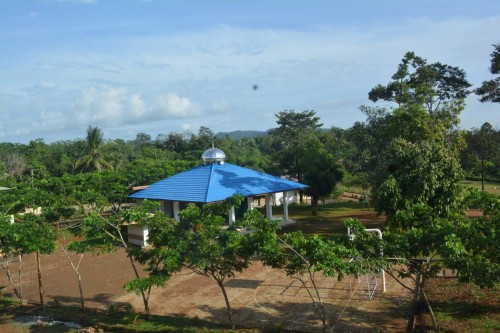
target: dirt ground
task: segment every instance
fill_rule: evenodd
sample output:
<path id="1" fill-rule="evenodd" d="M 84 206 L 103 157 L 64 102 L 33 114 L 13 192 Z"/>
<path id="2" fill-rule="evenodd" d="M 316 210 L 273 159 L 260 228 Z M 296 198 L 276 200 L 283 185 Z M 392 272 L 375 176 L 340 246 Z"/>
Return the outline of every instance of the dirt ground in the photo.
<path id="1" fill-rule="evenodd" d="M 234 319 L 237 325 L 247 327 L 277 327 L 305 331 L 320 331 L 320 324 L 314 312 L 314 308 L 306 291 L 298 282 L 286 277 L 282 272 L 262 266 L 257 260 L 245 271 L 226 282 L 227 291 L 234 311 Z M 321 279 L 319 283 L 321 295 L 325 305 L 329 326 L 335 331 L 363 332 L 376 330 L 383 331 L 403 331 L 406 324 L 405 312 L 408 308 L 410 298 L 407 292 L 388 276 L 386 283 L 387 292 L 382 292 L 382 279 L 378 274 L 376 289 L 372 299 L 368 298 L 368 281 L 366 275 L 359 279 L 347 277 L 339 282 L 335 278 Z M 150 301 L 151 313 L 160 315 L 196 317 L 221 322 L 227 322 L 225 304 L 222 294 L 215 283 L 207 278 L 199 276 L 186 270 L 173 277 L 167 287 L 154 290 Z M 113 253 L 98 256 L 89 254 L 85 255 L 80 265 L 86 306 L 105 309 L 112 305 L 119 307 L 130 303 L 138 312 L 143 310 L 142 299 L 134 294 L 127 293 L 122 286 L 134 277 L 133 270 L 123 248 Z M 76 276 L 63 252 L 59 250 L 52 254 L 42 256 L 43 287 L 46 303 L 50 305 L 59 302 L 64 305 L 73 305 L 78 306 L 80 301 Z M 23 297 L 30 302 L 39 303 L 39 298 L 35 257 L 31 255 L 23 258 Z M 14 296 L 5 274 L 2 270 L 0 274 L 0 286 L 6 286 L 4 293 L 10 296 Z M 358 216 L 365 224 L 375 217 L 371 216 Z M 11 263 L 12 273 L 16 273 L 18 263 Z M 78 263 L 78 256 L 73 256 L 74 261 Z M 4 331 L 0 323 L 0 332 Z M 473 212 L 469 215 L 480 215 Z"/>
<path id="2" fill-rule="evenodd" d="M 320 325 L 306 290 L 298 282 L 286 277 L 282 272 L 262 266 L 257 260 L 246 271 L 227 281 L 226 285 L 231 304 L 234 310 L 234 320 L 237 325 L 247 327 L 276 327 L 313 332 L 320 330 Z M 368 281 L 366 275 L 359 279 L 347 277 L 339 283 L 335 278 L 321 279 L 319 283 L 321 295 L 325 304 L 329 326 L 336 331 L 372 331 L 376 328 L 383 331 L 399 331 L 405 324 L 405 313 L 410 298 L 395 281 L 387 277 L 387 293 L 382 293 L 382 283 L 380 275 L 376 277 L 378 284 L 372 299 L 368 297 Z M 186 270 L 173 277 L 167 287 L 154 290 L 150 301 L 151 313 L 160 315 L 196 317 L 221 322 L 227 321 L 224 299 L 220 290 L 214 282 L 207 278 L 197 275 Z M 86 254 L 80 264 L 86 307 L 107 308 L 111 305 L 122 306 L 129 303 L 139 312 L 143 309 L 142 299 L 134 294 L 128 293 L 121 287 L 133 277 L 133 272 L 124 251 L 121 249 L 114 253 L 98 256 Z M 43 289 L 47 305 L 57 301 L 64 305 L 79 305 L 79 296 L 76 276 L 63 252 L 59 250 L 53 254 L 42 258 Z M 35 256 L 26 256 L 23 261 L 23 297 L 31 302 L 39 302 Z M 3 271 L 0 275 L 0 285 L 7 286 L 4 291 L 8 295 L 14 296 Z"/>

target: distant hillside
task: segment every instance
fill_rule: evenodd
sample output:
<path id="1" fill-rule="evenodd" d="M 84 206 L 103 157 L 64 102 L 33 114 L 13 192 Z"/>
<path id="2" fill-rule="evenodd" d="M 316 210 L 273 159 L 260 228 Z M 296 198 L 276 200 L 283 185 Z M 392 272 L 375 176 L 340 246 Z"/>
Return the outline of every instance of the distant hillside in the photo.
<path id="1" fill-rule="evenodd" d="M 244 138 L 251 138 L 268 135 L 267 134 L 267 132 L 263 131 L 241 131 L 237 130 L 239 131 L 225 132 L 220 132 L 216 134 L 216 137 L 220 138 L 224 138 L 226 136 L 233 140 L 238 140 Z"/>

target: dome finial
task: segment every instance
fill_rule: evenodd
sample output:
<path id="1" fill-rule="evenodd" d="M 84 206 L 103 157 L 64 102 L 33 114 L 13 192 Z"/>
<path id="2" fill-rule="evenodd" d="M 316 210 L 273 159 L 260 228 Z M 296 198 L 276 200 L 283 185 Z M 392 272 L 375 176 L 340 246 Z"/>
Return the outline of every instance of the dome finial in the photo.
<path id="1" fill-rule="evenodd" d="M 212 148 L 206 150 L 202 155 L 202 159 L 204 163 L 204 164 L 215 163 L 222 165 L 224 162 L 226 157 L 225 153 L 221 150 L 217 148 L 215 148 L 213 142 L 212 144 Z"/>

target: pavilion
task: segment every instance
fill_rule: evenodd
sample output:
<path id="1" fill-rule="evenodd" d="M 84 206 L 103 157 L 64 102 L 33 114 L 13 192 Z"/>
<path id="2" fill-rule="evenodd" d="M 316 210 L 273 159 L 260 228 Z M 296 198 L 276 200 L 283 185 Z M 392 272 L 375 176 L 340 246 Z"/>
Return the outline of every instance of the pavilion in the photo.
<path id="1" fill-rule="evenodd" d="M 179 212 L 189 203 L 197 203 L 201 204 L 221 201 L 235 194 L 241 195 L 246 199 L 242 205 L 244 210 L 254 208 L 254 197 L 265 196 L 266 218 L 273 218 L 272 211 L 273 195 L 282 194 L 280 199 L 283 206 L 283 220 L 288 221 L 288 205 L 291 199 L 296 197 L 297 191 L 309 187 L 304 184 L 274 176 L 225 162 L 226 155 L 222 150 L 212 147 L 202 154 L 203 164 L 159 181 L 129 196 L 130 198 L 156 200 L 160 202 L 161 210 L 171 217 L 179 221 Z M 228 213 L 228 223 L 232 224 L 236 219 L 236 213 L 233 206 Z"/>

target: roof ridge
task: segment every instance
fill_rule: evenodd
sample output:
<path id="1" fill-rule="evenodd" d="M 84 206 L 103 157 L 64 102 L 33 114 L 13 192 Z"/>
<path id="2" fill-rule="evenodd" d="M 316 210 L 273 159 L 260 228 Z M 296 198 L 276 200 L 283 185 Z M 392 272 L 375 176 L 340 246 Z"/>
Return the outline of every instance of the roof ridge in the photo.
<path id="1" fill-rule="evenodd" d="M 214 163 L 211 163 L 210 165 L 209 178 L 208 180 L 206 189 L 204 198 L 205 200 L 206 203 L 208 199 L 208 194 L 210 187 L 211 189 L 211 184 L 213 176 L 213 169 Z"/>

